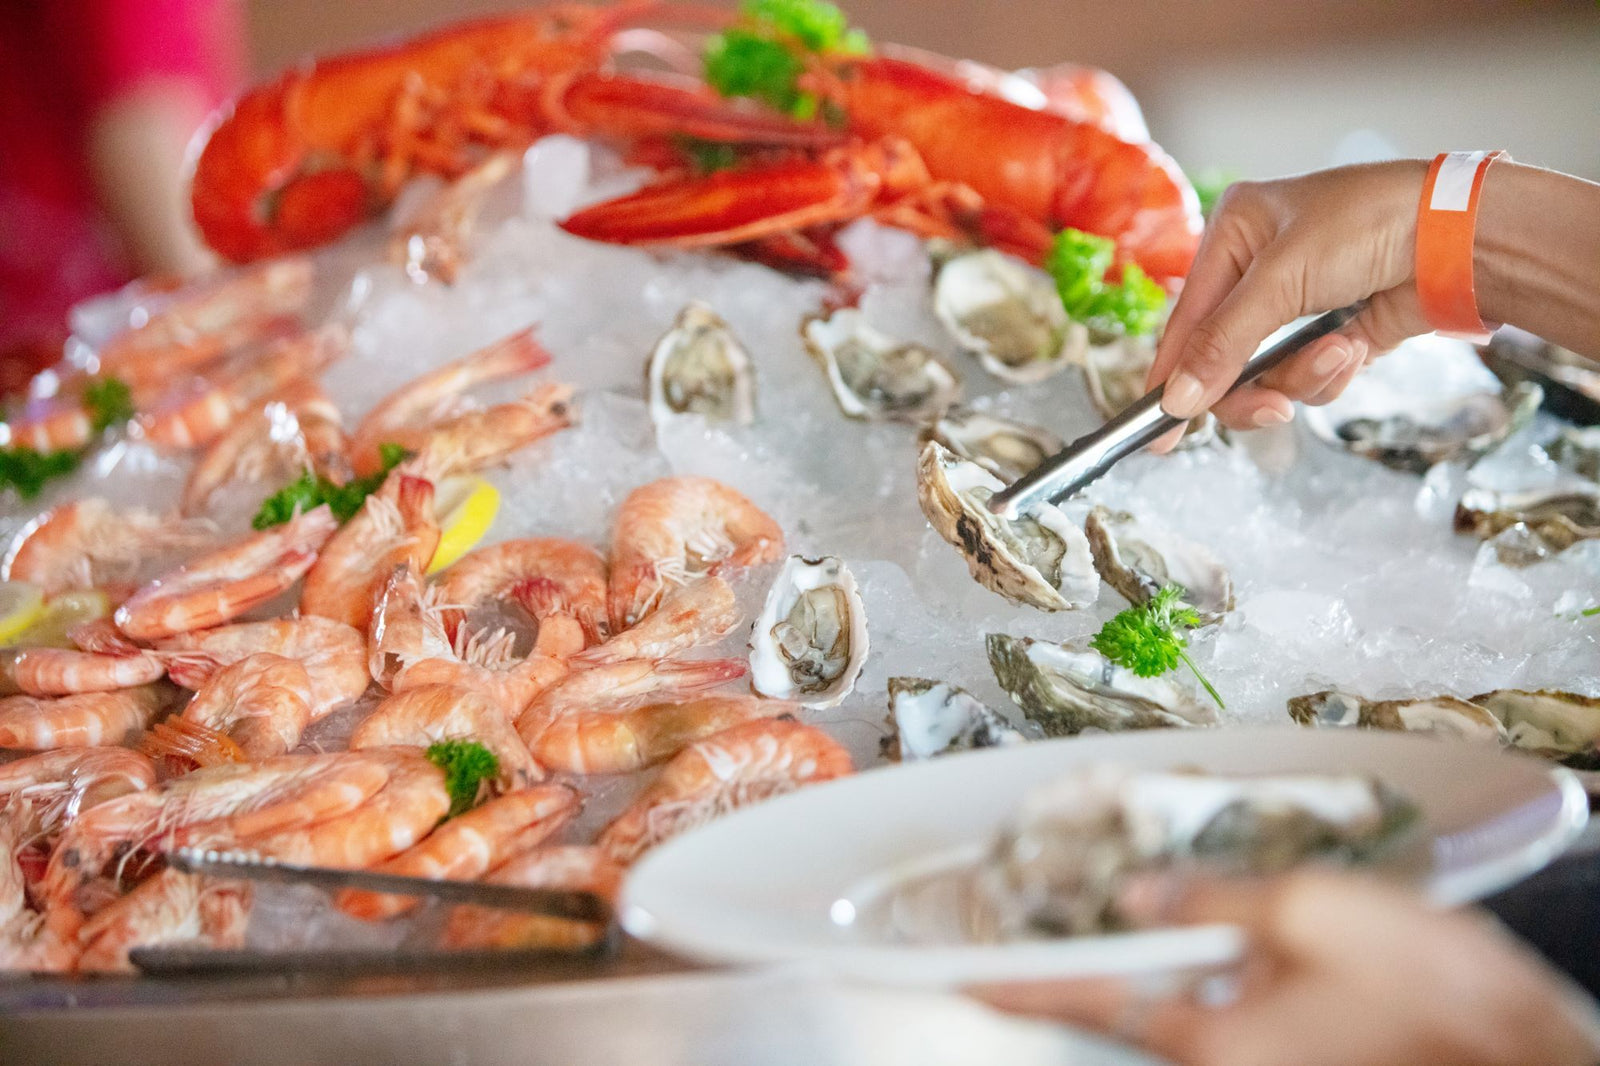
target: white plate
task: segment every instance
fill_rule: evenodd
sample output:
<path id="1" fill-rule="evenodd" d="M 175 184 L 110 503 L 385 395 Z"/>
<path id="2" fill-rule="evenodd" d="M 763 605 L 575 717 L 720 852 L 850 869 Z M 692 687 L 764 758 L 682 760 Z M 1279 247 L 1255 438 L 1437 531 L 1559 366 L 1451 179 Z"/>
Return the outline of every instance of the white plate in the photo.
<path id="1" fill-rule="evenodd" d="M 1242 944 L 1237 929 L 1218 926 L 996 946 L 959 943 L 943 931 L 912 945 L 879 924 L 885 888 L 934 869 L 970 860 L 997 835 L 1028 790 L 1081 765 L 1106 761 L 1149 768 L 1195 767 L 1221 773 L 1353 772 L 1374 774 L 1418 803 L 1424 824 L 1419 873 L 1430 898 L 1445 906 L 1486 896 L 1541 868 L 1568 847 L 1587 821 L 1587 797 L 1572 773 L 1535 760 L 1482 747 L 1390 732 L 1281 729 L 1166 730 L 1030 743 L 872 771 L 799 791 L 731 815 L 655 849 L 635 869 L 622 892 L 622 923 L 629 933 L 683 955 L 718 963 L 801 963 L 860 978 L 920 987 L 949 987 L 980 981 L 1119 973 L 1145 973 L 1224 963 L 1236 957 Z"/>

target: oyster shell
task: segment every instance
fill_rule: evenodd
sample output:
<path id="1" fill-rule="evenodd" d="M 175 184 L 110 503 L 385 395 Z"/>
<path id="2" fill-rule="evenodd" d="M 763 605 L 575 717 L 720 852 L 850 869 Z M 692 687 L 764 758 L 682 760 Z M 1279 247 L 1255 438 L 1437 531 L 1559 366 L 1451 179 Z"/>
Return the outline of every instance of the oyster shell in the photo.
<path id="1" fill-rule="evenodd" d="M 1085 354 L 1083 371 L 1090 398 L 1099 414 L 1107 420 L 1114 418 L 1146 394 L 1145 382 L 1155 357 L 1155 338 L 1123 338 L 1104 344 L 1091 344 Z M 1199 447 L 1210 443 L 1217 438 L 1217 422 L 1209 412 L 1190 421 L 1179 444 L 1182 448 Z"/>
<path id="2" fill-rule="evenodd" d="M 1420 819 L 1415 805 L 1374 778 L 1350 774 L 1237 777 L 1098 764 L 1033 791 L 973 875 L 973 933 L 989 941 L 1102 933 L 1128 927 L 1116 902 L 1129 877 L 1182 866 L 1225 876 L 1258 876 L 1279 873 L 1306 862 L 1373 863 L 1399 854 Z"/>
<path id="3" fill-rule="evenodd" d="M 932 350 L 920 344 L 898 342 L 867 324 L 859 310 L 845 307 L 827 316 L 809 316 L 801 322 L 800 335 L 807 349 L 824 370 L 836 400 L 844 414 L 852 418 L 920 422 L 936 414 L 961 397 L 961 377 Z"/>
<path id="4" fill-rule="evenodd" d="M 1466 740 L 1505 743 L 1507 736 L 1495 715 L 1476 703 L 1449 696 L 1411 700 L 1370 701 L 1353 694 L 1336 690 L 1328 690 L 1288 700 L 1288 713 L 1300 725 L 1312 727 L 1354 727 L 1425 733 Z"/>
<path id="5" fill-rule="evenodd" d="M 794 700 L 809 708 L 828 708 L 838 704 L 851 692 L 868 654 L 869 644 L 864 607 L 855 580 L 843 562 L 836 557 L 809 559 L 796 555 L 787 560 L 774 582 L 752 632 L 750 662 L 752 685 L 757 693 L 776 698 Z"/>
<path id="6" fill-rule="evenodd" d="M 1455 530 L 1488 540 L 1516 525 L 1523 525 L 1556 551 L 1563 550 L 1580 540 L 1600 538 L 1600 486 L 1582 483 L 1569 483 L 1531 490 L 1504 492 L 1479 488 L 1467 489 L 1458 503 L 1454 518 Z"/>
<path id="7" fill-rule="evenodd" d="M 1478 393 L 1454 398 L 1442 404 L 1424 405 L 1411 396 L 1385 398 L 1375 393 L 1363 404 L 1305 408 L 1306 425 L 1321 440 L 1402 471 L 1423 473 L 1435 464 L 1460 457 L 1483 455 L 1531 420 L 1543 399 L 1543 390 L 1536 384 L 1524 382 L 1510 387 L 1500 394 Z"/>
<path id="8" fill-rule="evenodd" d="M 948 542 L 960 550 L 975 580 L 1011 601 L 1053 611 L 1078 608 L 1095 602 L 1100 584 L 1085 535 L 1066 515 L 1050 504 L 1039 504 L 1014 521 L 990 513 L 985 503 L 1003 484 L 982 468 L 959 457 L 934 440 L 923 447 L 918 468 L 918 498 L 923 512 L 934 529 Z"/>
<path id="9" fill-rule="evenodd" d="M 1471 702 L 1483 708 L 1500 722 L 1512 746 L 1583 770 L 1600 769 L 1600 699 L 1554 690 L 1518 690 L 1504 689 L 1473 696 Z"/>
<path id="10" fill-rule="evenodd" d="M 1049 642 L 990 632 L 986 638 L 988 658 L 996 679 L 1029 720 L 1039 725 L 1047 736 L 1074 735 L 1086 729 L 1113 731 L 1170 727 L 1210 726 L 1218 723 L 1217 711 L 1166 677 L 1142 678 L 1091 649 L 1080 650 Z"/>
<path id="11" fill-rule="evenodd" d="M 724 320 L 706 305 L 695 300 L 687 305 L 653 349 L 646 366 L 646 394 L 652 420 L 658 427 L 675 415 L 698 414 L 710 422 L 726 422 L 744 426 L 754 422 L 756 410 L 755 372 L 752 360 Z"/>
<path id="12" fill-rule="evenodd" d="M 883 741 L 884 754 L 895 761 L 924 759 L 957 751 L 995 746 L 1025 741 L 1025 737 L 985 704 L 961 688 L 944 682 L 908 677 L 895 677 L 888 680 L 890 722 L 896 733 Z"/>
<path id="13" fill-rule="evenodd" d="M 1087 517 L 1084 527 L 1096 567 L 1104 581 L 1135 605 L 1149 601 L 1164 585 L 1177 584 L 1185 590 L 1184 600 L 1193 606 L 1207 624 L 1218 621 L 1235 606 L 1232 584 L 1226 568 L 1205 548 L 1168 531 L 1139 522 L 1133 515 L 1096 506 Z"/>
<path id="14" fill-rule="evenodd" d="M 1600 481 L 1600 426 L 1564 426 L 1558 435 L 1545 449 L 1551 460 L 1561 467 L 1589 481 Z"/>
<path id="15" fill-rule="evenodd" d="M 1005 382 L 1037 383 L 1081 361 L 1089 341 L 1088 327 L 1068 319 L 1052 279 L 1041 270 L 991 249 L 954 256 L 942 263 L 935 280 L 933 298 L 935 313 L 959 344 L 975 355 L 986 371 Z"/>
<path id="16" fill-rule="evenodd" d="M 1008 485 L 1065 448 L 1065 442 L 1042 428 L 1002 418 L 957 405 L 951 407 L 923 429 L 920 438 L 921 442 L 936 441 L 954 454 L 976 464 Z"/>

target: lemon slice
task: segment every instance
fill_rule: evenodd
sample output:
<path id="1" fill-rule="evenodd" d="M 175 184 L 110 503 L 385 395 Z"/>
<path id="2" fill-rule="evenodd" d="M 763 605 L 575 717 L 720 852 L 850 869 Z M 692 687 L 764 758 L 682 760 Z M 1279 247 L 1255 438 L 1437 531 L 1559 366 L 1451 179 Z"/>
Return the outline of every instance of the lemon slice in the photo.
<path id="1" fill-rule="evenodd" d="M 9 644 L 38 621 L 44 610 L 43 592 L 38 586 L 24 582 L 0 582 L 0 645 Z"/>
<path id="2" fill-rule="evenodd" d="M 42 647 L 73 647 L 72 642 L 68 634 L 73 627 L 81 623 L 104 617 L 111 612 L 110 600 L 104 592 L 98 589 L 66 591 L 50 598 L 39 616 L 14 642 L 19 646 Z"/>
<path id="3" fill-rule="evenodd" d="M 435 503 L 436 510 L 441 516 L 441 538 L 427 572 L 431 574 L 446 568 L 477 545 L 487 533 L 498 512 L 501 496 L 494 486 L 482 478 L 459 477 L 447 479 L 440 483 Z"/>

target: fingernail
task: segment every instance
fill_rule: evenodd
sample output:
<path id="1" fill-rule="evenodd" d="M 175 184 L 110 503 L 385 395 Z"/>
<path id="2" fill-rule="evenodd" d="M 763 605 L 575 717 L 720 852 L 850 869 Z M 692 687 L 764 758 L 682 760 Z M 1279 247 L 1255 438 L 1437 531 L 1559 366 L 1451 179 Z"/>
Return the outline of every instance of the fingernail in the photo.
<path id="1" fill-rule="evenodd" d="M 1162 407 L 1167 414 L 1177 418 L 1188 418 L 1199 413 L 1199 407 L 1203 398 L 1203 386 L 1197 378 L 1186 372 L 1179 372 L 1172 376 L 1166 383 L 1163 394 Z"/>
<path id="2" fill-rule="evenodd" d="M 1258 409 L 1254 414 L 1252 421 L 1256 426 L 1265 427 L 1287 423 L 1294 417 L 1292 409 L 1286 411 L 1277 407 L 1270 406 Z"/>
<path id="3" fill-rule="evenodd" d="M 1342 368 L 1351 359 L 1351 349 L 1348 343 L 1335 341 L 1325 346 L 1323 351 L 1312 360 L 1310 371 L 1320 377 L 1330 376 Z"/>

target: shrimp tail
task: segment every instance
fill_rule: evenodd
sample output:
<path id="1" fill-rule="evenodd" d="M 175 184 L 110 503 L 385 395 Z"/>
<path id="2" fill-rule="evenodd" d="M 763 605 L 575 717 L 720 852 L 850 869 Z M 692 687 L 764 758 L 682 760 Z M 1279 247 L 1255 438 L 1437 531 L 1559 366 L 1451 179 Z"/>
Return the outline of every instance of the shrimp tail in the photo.
<path id="1" fill-rule="evenodd" d="M 199 767 L 215 766 L 249 761 L 240 746 L 227 734 L 202 724 L 179 717 L 173 717 L 153 725 L 140 741 L 139 752 L 153 759 L 169 758 L 188 761 Z"/>

